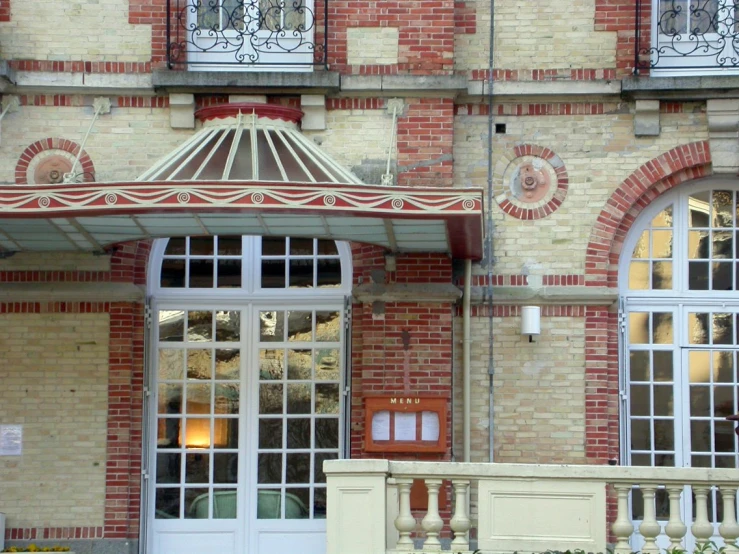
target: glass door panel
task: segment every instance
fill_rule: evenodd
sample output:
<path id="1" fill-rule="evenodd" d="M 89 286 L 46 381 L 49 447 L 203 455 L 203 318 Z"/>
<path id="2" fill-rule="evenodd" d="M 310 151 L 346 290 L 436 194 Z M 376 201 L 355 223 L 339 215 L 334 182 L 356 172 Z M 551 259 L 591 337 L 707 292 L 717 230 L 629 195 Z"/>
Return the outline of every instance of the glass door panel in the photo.
<path id="1" fill-rule="evenodd" d="M 234 519 L 238 518 L 237 495 L 240 438 L 239 427 L 241 384 L 240 311 L 196 310 L 158 311 L 159 337 L 156 383 L 157 405 L 156 428 L 155 519 Z"/>
<path id="2" fill-rule="evenodd" d="M 257 519 L 325 519 L 326 498 L 325 479 L 322 469 L 323 460 L 338 458 L 340 445 L 339 420 L 341 400 L 340 341 L 341 320 L 340 311 L 310 310 L 262 310 L 258 312 L 259 332 L 258 349 L 259 389 L 257 475 Z"/>

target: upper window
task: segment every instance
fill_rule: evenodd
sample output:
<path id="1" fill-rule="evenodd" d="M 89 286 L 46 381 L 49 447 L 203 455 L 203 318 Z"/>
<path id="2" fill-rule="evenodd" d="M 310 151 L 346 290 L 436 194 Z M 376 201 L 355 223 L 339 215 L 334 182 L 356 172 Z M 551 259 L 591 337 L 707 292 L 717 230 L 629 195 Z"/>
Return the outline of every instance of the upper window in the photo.
<path id="1" fill-rule="evenodd" d="M 270 292 L 311 289 L 340 292 L 351 283 L 346 264 L 342 265 L 342 255 L 349 253 L 346 245 L 330 240 L 308 238 L 237 236 L 205 236 L 201 237 L 177 237 L 158 243 L 160 252 L 154 254 L 161 260 L 158 274 L 153 274 L 151 286 L 162 291 L 169 291 L 174 294 L 185 289 L 198 289 L 205 295 L 218 291 L 222 294 L 235 289 L 248 292 L 269 294 Z"/>
<path id="2" fill-rule="evenodd" d="M 739 24 L 737 20 L 737 9 L 739 0 L 654 0 L 652 8 L 652 45 L 649 63 L 657 74 L 675 75 L 735 72 L 739 71 L 739 54 L 737 40 L 739 36 Z"/>
<path id="3" fill-rule="evenodd" d="M 675 197 L 654 214 L 631 244 L 627 243 L 630 256 L 625 288 L 632 294 L 642 291 L 646 293 L 689 292 L 696 294 L 703 292 L 714 296 L 739 289 L 739 236 L 737 216 L 739 212 L 739 193 L 734 190 L 710 189 L 698 191 L 688 191 Z"/>
<path id="4" fill-rule="evenodd" d="M 325 0 L 317 14 L 314 0 L 211 0 L 206 2 L 201 0 L 173 0 L 171 4 L 168 22 L 168 60 L 170 67 L 185 65 L 194 70 L 310 70 L 312 66 L 325 64 L 325 32 L 316 37 L 317 26 L 324 24 Z M 324 43 L 318 45 L 317 38 Z"/>

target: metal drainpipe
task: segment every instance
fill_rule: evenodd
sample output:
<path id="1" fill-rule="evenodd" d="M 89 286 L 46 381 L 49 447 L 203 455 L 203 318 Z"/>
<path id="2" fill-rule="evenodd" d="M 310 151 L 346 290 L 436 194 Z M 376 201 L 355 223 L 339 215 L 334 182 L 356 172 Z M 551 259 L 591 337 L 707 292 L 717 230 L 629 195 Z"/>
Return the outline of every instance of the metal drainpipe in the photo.
<path id="1" fill-rule="evenodd" d="M 463 434 L 464 462 L 471 462 L 471 379 L 470 375 L 471 355 L 470 316 L 470 299 L 472 267 L 472 263 L 470 259 L 466 259 L 465 264 L 463 302 L 463 416 Z"/>
<path id="2" fill-rule="evenodd" d="M 492 215 L 493 187 L 493 138 L 494 124 L 493 108 L 494 34 L 495 0 L 490 0 L 489 56 L 487 88 L 488 112 L 488 149 L 487 196 L 488 201 L 485 252 L 487 272 L 487 287 L 486 291 L 489 316 L 488 320 L 489 328 L 488 344 L 489 354 L 488 360 L 489 392 L 489 461 L 494 463 L 494 363 L 493 356 L 494 352 L 493 335 L 493 240 L 494 224 Z"/>

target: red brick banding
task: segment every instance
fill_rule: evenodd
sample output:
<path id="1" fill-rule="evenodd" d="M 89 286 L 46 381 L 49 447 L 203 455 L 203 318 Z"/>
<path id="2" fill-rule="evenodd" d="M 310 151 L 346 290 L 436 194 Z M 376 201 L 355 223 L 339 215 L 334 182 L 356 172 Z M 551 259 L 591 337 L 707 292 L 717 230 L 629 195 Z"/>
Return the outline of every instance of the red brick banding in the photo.
<path id="1" fill-rule="evenodd" d="M 0 0 L 0 22 L 9 22 L 11 19 L 11 13 L 10 0 Z"/>

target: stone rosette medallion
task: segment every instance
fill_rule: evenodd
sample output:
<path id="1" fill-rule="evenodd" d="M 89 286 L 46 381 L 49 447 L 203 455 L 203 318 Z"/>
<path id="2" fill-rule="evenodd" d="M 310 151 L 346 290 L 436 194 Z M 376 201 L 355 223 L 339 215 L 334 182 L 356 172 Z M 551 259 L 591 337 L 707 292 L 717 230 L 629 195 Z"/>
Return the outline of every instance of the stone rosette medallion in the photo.
<path id="1" fill-rule="evenodd" d="M 533 145 L 519 145 L 511 152 L 502 157 L 495 166 L 493 175 L 494 199 L 501 209 L 509 215 L 522 220 L 532 220 L 544 218 L 556 211 L 566 198 L 568 186 L 568 175 L 562 159 L 549 149 Z"/>

